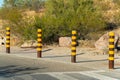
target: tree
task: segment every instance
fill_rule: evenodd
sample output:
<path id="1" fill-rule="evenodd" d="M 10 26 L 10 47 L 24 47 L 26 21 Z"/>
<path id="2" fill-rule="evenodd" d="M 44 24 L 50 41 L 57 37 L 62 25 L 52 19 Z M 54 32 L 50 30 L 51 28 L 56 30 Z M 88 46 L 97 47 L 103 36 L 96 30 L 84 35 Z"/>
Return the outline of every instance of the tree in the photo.
<path id="1" fill-rule="evenodd" d="M 16 0 L 4 0 L 4 7 L 14 7 L 16 5 L 14 4 Z"/>
<path id="2" fill-rule="evenodd" d="M 105 27 L 105 23 L 100 12 L 99 8 L 96 7 L 93 1 L 94 0 L 47 0 L 46 2 L 45 9 L 46 7 L 46 12 L 44 17 L 43 20 L 45 27 L 50 28 L 52 29 L 48 29 L 55 33 L 54 35 L 63 36 L 70 35 L 71 30 L 75 29 L 76 30 L 82 34 L 80 35 L 84 35 L 83 37 L 91 32 L 94 32 L 104 28 Z"/>
<path id="3" fill-rule="evenodd" d="M 14 7 L 20 9 L 26 9 L 24 8 L 31 9 L 37 11 L 42 8 L 44 7 L 44 0 L 4 0 L 4 6 L 7 7 Z"/>
<path id="4" fill-rule="evenodd" d="M 15 33 L 22 36 L 25 39 L 36 39 L 36 31 L 38 28 L 42 28 L 43 32 L 43 41 L 46 42 L 50 42 L 57 41 L 60 36 L 71 36 L 71 31 L 74 29 L 78 31 L 81 35 L 83 37 L 80 37 L 81 39 L 86 38 L 84 39 L 88 39 L 87 35 L 90 33 L 98 31 L 104 28 L 105 27 L 105 23 L 103 19 L 102 20 L 102 15 L 99 8 L 94 4 L 93 0 L 15 0 L 9 0 L 12 2 L 6 2 L 5 5 L 9 5 L 7 4 L 13 5 L 10 7 L 6 7 L 8 6 L 3 7 L 0 13 L 0 15 L 2 18 L 7 20 L 10 21 L 10 24 L 13 29 L 13 33 Z M 23 19 L 24 16 L 22 16 L 21 10 L 23 6 L 27 6 L 25 8 L 33 9 L 34 10 L 39 10 L 37 9 L 42 8 L 44 7 L 45 12 L 43 16 L 39 17 L 35 17 L 35 20 L 29 22 L 30 19 Z M 42 4 L 44 4 L 44 1 L 45 1 L 45 5 L 45 6 L 42 7 L 41 5 Z M 36 4 L 37 2 L 38 4 Z"/>
<path id="5" fill-rule="evenodd" d="M 4 0 L 4 6 L 1 8 L 0 13 L 0 18 L 6 21 L 7 22 L 3 25 L 6 26 L 10 26 L 12 30 L 12 33 L 14 33 L 14 35 L 21 37 L 24 39 L 29 39 L 27 40 L 31 39 L 35 39 L 36 38 L 35 34 L 37 33 L 35 33 L 37 29 L 37 27 L 35 27 L 36 25 L 33 18 L 32 20 L 31 17 L 27 18 L 23 14 L 24 9 L 33 9 L 33 11 L 35 6 L 32 6 L 36 4 L 32 2 L 39 2 L 37 3 L 41 5 L 41 1 L 43 0 Z M 36 10 L 39 9 L 40 6 L 36 5 L 38 6 Z M 26 8 L 23 8 L 24 7 Z"/>

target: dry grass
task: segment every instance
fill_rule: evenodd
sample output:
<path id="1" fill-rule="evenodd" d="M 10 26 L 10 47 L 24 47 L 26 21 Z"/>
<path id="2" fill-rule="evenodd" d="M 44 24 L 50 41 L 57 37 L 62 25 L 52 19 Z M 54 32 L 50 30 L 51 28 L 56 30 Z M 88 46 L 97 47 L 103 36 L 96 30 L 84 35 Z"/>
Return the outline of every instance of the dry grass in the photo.
<path id="1" fill-rule="evenodd" d="M 85 48 L 83 47 L 95 48 L 94 44 L 95 42 L 95 40 L 78 40 L 78 43 L 80 47 Z"/>

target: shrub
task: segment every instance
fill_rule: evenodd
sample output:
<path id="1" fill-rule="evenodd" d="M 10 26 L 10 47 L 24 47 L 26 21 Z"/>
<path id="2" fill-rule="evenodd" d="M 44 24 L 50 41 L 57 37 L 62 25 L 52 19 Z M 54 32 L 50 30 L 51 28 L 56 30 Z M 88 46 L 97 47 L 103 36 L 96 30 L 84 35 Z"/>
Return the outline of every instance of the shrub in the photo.
<path id="1" fill-rule="evenodd" d="M 93 0 L 46 0 L 45 5 L 45 14 L 41 17 L 35 16 L 35 20 L 34 18 L 33 21 L 30 21 L 30 19 L 23 19 L 24 15 L 23 17 L 20 9 L 19 11 L 18 8 L 11 8 L 10 12 L 9 14 L 5 13 L 6 18 L 3 17 L 4 19 L 9 20 L 10 24 L 9 24 L 12 28 L 14 33 L 18 36 L 22 36 L 24 40 L 32 39 L 36 39 L 37 37 L 37 30 L 38 28 L 42 28 L 43 37 L 43 41 L 49 43 L 56 41 L 58 41 L 58 38 L 61 36 L 71 36 L 71 32 L 73 29 L 78 31 L 81 35 L 80 39 L 87 39 L 87 35 L 92 32 L 96 32 L 99 30 L 100 30 L 104 29 L 105 25 L 105 23 L 103 19 L 102 20 L 102 15 L 99 8 L 95 6 Z M 15 16 L 12 14 L 16 13 Z M 7 15 L 9 15 L 8 17 L 7 19 Z M 6 11 L 8 10 L 6 9 L 5 9 Z"/>
<path id="2" fill-rule="evenodd" d="M 103 29 L 105 27 L 105 23 L 103 19 L 102 21 L 102 16 L 100 12 L 99 8 L 95 7 L 93 0 L 67 0 L 69 1 L 61 0 L 47 0 L 46 4 L 45 5 L 46 9 L 45 16 L 42 17 L 44 27 L 47 29 L 48 27 L 48 31 L 47 31 L 50 35 L 52 39 L 54 35 L 60 36 L 70 36 L 71 32 L 71 30 L 75 29 L 76 30 L 82 34 L 80 35 L 85 35 L 82 37 L 85 37 L 88 33 L 97 31 Z"/>

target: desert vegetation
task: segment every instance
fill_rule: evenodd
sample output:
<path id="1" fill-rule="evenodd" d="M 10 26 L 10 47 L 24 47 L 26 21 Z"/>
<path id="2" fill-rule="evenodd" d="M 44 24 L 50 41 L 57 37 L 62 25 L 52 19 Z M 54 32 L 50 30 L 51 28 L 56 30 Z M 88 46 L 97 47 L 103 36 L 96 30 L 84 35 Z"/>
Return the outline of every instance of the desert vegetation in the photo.
<path id="1" fill-rule="evenodd" d="M 0 9 L 0 19 L 5 20 L 5 22 L 3 26 L 3 30 L 6 26 L 10 26 L 13 34 L 21 39 L 21 41 L 24 40 L 36 40 L 37 36 L 36 37 L 37 31 L 37 29 L 40 28 L 43 30 L 43 41 L 44 43 L 48 43 L 57 42 L 59 37 L 64 36 L 71 36 L 71 32 L 73 29 L 78 31 L 78 38 L 81 40 L 89 40 L 98 39 L 99 35 L 99 34 L 103 34 L 105 31 L 112 30 L 115 28 L 118 28 L 120 24 L 120 10 L 119 12 L 120 7 L 120 5 L 119 7 L 120 1 L 118 0 L 4 0 L 4 4 L 3 5 Z M 32 13 L 27 13 L 29 12 L 34 12 Z"/>

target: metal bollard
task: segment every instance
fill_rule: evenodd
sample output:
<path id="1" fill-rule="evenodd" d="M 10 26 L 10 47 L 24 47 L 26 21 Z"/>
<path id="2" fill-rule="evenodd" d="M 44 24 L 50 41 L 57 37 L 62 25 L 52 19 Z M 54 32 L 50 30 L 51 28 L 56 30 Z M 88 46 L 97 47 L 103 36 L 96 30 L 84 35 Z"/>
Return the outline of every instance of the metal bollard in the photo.
<path id="1" fill-rule="evenodd" d="M 109 32 L 109 69 L 114 69 L 114 39 L 115 35 L 114 37 L 114 32 Z"/>
<path id="2" fill-rule="evenodd" d="M 40 58 L 42 57 L 42 30 L 40 29 L 38 29 L 38 36 L 37 34 L 38 37 L 37 42 L 38 40 L 37 49 L 37 57 Z"/>
<path id="3" fill-rule="evenodd" d="M 76 31 L 74 29 L 72 32 L 72 40 L 71 47 L 72 45 L 71 50 L 71 62 L 75 63 L 76 61 Z"/>
<path id="4" fill-rule="evenodd" d="M 10 28 L 8 26 L 6 29 L 6 53 L 10 53 Z"/>

